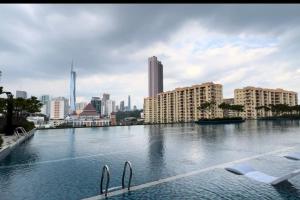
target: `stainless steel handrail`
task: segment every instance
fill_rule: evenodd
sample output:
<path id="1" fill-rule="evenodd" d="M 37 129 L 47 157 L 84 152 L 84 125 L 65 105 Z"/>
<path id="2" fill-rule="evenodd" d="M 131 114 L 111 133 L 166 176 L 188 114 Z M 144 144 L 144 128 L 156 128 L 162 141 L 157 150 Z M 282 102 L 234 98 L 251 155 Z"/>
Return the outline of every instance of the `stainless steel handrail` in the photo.
<path id="1" fill-rule="evenodd" d="M 126 170 L 127 166 L 129 166 L 130 172 L 128 184 L 128 190 L 130 190 L 132 175 L 132 166 L 130 162 L 128 161 L 126 161 L 124 165 L 123 173 L 122 178 L 122 189 L 126 188 L 125 187 L 125 185 L 124 181 L 125 183 L 125 178 Z"/>
<path id="2" fill-rule="evenodd" d="M 101 183 L 100 186 L 100 194 L 103 194 L 104 193 L 103 190 L 103 183 L 105 172 L 106 172 L 107 177 L 105 190 L 105 197 L 107 197 L 108 189 L 109 185 L 110 177 L 109 167 L 106 165 L 104 165 L 102 169 Z"/>

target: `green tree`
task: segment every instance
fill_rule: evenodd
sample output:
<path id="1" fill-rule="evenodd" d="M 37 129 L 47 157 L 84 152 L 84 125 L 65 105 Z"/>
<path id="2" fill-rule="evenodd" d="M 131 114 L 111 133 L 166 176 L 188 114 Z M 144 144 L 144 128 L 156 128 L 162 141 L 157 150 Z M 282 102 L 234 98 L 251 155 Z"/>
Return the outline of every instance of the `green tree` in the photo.
<path id="1" fill-rule="evenodd" d="M 236 111 L 239 118 L 240 115 L 240 112 L 243 112 L 244 110 L 244 106 L 242 105 L 231 105 L 231 110 Z"/>
<path id="2" fill-rule="evenodd" d="M 209 118 L 211 117 L 211 113 L 213 108 L 215 107 L 216 103 L 215 101 L 207 101 L 203 103 L 198 107 L 198 110 L 203 111 L 208 114 Z"/>
<path id="3" fill-rule="evenodd" d="M 264 105 L 262 106 L 258 106 L 254 108 L 258 111 L 260 110 L 264 110 L 265 112 L 265 114 L 266 112 L 268 116 L 268 114 L 271 109 L 270 107 Z"/>
<path id="4" fill-rule="evenodd" d="M 225 111 L 227 111 L 231 109 L 231 105 L 224 102 L 221 103 L 221 105 L 220 103 L 218 107 L 223 110 L 223 117 L 225 117 Z"/>

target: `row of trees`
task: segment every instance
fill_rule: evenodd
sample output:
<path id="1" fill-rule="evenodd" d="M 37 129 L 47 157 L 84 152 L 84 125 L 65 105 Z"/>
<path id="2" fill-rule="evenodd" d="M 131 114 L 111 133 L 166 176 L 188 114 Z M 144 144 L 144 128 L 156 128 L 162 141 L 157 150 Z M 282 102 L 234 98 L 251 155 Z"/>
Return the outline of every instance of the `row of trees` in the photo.
<path id="1" fill-rule="evenodd" d="M 286 104 L 277 104 L 275 105 L 271 104 L 267 105 L 269 106 L 263 105 L 265 106 L 259 106 L 255 108 L 258 111 L 262 110 L 265 111 L 268 116 L 270 112 L 268 111 L 271 111 L 274 116 L 289 115 L 294 115 L 292 114 L 300 115 L 300 105 L 290 106 Z"/>
<path id="2" fill-rule="evenodd" d="M 14 131 L 15 126 L 25 126 L 29 124 L 23 124 L 27 122 L 26 117 L 33 113 L 41 112 L 40 111 L 40 110 L 43 104 L 36 98 L 38 97 L 32 96 L 33 97 L 27 99 L 19 98 L 14 99 L 12 94 L 9 92 L 5 92 L 1 86 L 0 88 L 0 95 L 5 93 L 6 95 L 7 93 L 7 98 L 0 98 L 0 111 L 2 120 L 1 121 L 1 127 L 3 128 L 6 135 L 10 135 L 13 134 L 13 129 Z"/>
<path id="3" fill-rule="evenodd" d="M 275 104 L 269 104 L 268 106 L 264 105 L 265 106 L 257 106 L 255 109 L 258 111 L 262 110 L 266 112 L 267 116 L 272 113 L 273 116 L 280 116 L 287 115 L 291 116 L 292 115 L 296 115 L 300 116 L 300 105 L 290 106 L 286 104 L 279 104 L 273 105 Z M 228 104 L 224 102 L 220 104 L 217 107 L 223 110 L 223 114 L 227 111 L 232 111 L 236 112 L 238 117 L 239 117 L 240 113 L 244 111 L 244 107 L 245 106 L 241 105 Z M 213 110 L 217 108 L 216 102 L 214 101 L 206 101 L 199 106 L 198 109 L 207 113 L 210 117 Z"/>
<path id="4" fill-rule="evenodd" d="M 242 105 L 236 105 L 228 104 L 224 102 L 220 104 L 219 103 L 218 108 L 219 108 L 223 110 L 223 115 L 225 111 L 233 111 L 237 112 L 238 117 L 241 111 L 242 113 L 244 110 L 244 106 Z M 207 101 L 203 103 L 197 108 L 200 110 L 206 112 L 209 116 L 210 118 L 212 110 L 215 109 L 216 109 L 216 102 L 214 101 Z"/>
<path id="5" fill-rule="evenodd" d="M 32 113 L 40 112 L 40 109 L 43 104 L 34 96 L 32 96 L 32 97 L 28 99 L 18 98 L 12 100 L 13 102 L 13 112 L 14 114 L 17 118 L 26 117 Z M 7 112 L 7 103 L 9 99 L 5 98 L 0 98 L 0 113 L 4 114 L 4 116 Z"/>
<path id="6" fill-rule="evenodd" d="M 116 112 L 116 120 L 118 123 L 128 117 L 131 117 L 140 118 L 141 112 L 143 112 L 143 110 L 135 110 L 133 111 L 120 111 Z"/>

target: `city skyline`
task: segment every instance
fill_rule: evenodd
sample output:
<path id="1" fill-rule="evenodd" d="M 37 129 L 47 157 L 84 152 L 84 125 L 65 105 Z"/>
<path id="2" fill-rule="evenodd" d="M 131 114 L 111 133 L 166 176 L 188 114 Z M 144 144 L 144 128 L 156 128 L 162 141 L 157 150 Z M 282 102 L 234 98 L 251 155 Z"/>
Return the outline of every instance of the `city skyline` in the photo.
<path id="1" fill-rule="evenodd" d="M 300 32 L 298 21 L 300 15 L 298 11 L 300 5 L 146 5 L 92 5 L 3 5 L 0 9 L 1 31 L 0 50 L 5 53 L 0 55 L 0 68 L 2 72 L 1 83 L 9 91 L 23 90 L 28 92 L 28 96 L 39 96 L 46 93 L 52 96 L 63 96 L 68 97 L 69 83 L 69 60 L 76 57 L 76 72 L 81 75 L 77 80 L 77 102 L 89 101 L 91 97 L 96 96 L 103 92 L 113 94 L 112 98 L 119 102 L 129 94 L 131 95 L 131 104 L 142 108 L 143 98 L 148 96 L 147 85 L 147 58 L 151 56 L 157 56 L 164 66 L 164 90 L 191 85 L 208 81 L 224 84 L 224 98 L 234 97 L 233 90 L 240 87 L 249 86 L 272 88 L 281 88 L 300 92 L 299 88 L 300 72 L 298 43 Z M 16 23 L 22 25 L 14 27 Z"/>

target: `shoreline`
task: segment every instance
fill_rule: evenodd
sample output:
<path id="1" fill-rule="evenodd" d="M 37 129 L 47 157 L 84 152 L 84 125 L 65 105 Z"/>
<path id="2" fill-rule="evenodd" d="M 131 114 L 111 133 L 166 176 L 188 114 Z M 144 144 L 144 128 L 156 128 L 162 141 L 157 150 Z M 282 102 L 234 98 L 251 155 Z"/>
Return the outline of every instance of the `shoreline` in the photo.
<path id="1" fill-rule="evenodd" d="M 26 133 L 29 135 L 18 137 L 17 140 L 13 140 L 16 138 L 12 138 L 13 142 L 11 143 L 10 141 L 4 145 L 4 142 L 0 150 L 0 162 L 4 159 L 17 147 L 24 142 L 29 139 L 34 135 L 36 128 L 35 128 Z M 7 136 L 10 137 L 16 137 L 14 136 Z"/>
<path id="2" fill-rule="evenodd" d="M 141 124 L 123 125 L 118 125 L 100 126 L 91 126 L 73 127 L 60 127 L 42 128 L 34 128 L 37 130 L 45 130 L 58 129 L 62 129 L 79 128 L 103 128 L 112 127 L 129 126 L 134 126 L 151 125 L 155 125 L 172 124 L 186 124 L 193 123 L 198 124 L 195 122 L 171 122 L 169 123 L 147 123 Z M 296 119 L 282 118 L 277 118 L 275 119 L 245 119 L 245 121 L 255 121 L 253 120 L 260 121 L 289 121 L 300 120 L 300 119 Z"/>

